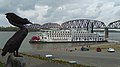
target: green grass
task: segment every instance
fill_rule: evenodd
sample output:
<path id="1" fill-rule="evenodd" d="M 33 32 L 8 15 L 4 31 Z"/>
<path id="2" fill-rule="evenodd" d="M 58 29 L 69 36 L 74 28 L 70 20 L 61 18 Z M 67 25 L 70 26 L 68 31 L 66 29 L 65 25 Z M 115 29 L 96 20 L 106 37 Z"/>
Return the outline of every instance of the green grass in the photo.
<path id="1" fill-rule="evenodd" d="M 5 64 L 0 62 L 0 67 L 5 67 Z"/>

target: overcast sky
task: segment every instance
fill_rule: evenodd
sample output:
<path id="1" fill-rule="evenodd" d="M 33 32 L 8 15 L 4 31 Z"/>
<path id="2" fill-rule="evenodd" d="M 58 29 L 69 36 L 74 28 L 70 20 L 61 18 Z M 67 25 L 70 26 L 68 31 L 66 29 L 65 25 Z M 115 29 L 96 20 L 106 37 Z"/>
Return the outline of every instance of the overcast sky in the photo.
<path id="1" fill-rule="evenodd" d="M 105 24 L 107 24 L 113 21 L 120 19 L 120 0 L 0 0 L 0 26 L 10 26 L 10 25 L 6 18 L 4 14 L 8 12 L 12 12 L 15 13 L 20 16 L 24 18 L 28 18 L 31 22 L 35 23 L 42 24 L 50 22 L 55 23 L 55 22 L 60 24 L 66 21 L 76 19 L 86 19 L 99 20 L 105 22 Z"/>

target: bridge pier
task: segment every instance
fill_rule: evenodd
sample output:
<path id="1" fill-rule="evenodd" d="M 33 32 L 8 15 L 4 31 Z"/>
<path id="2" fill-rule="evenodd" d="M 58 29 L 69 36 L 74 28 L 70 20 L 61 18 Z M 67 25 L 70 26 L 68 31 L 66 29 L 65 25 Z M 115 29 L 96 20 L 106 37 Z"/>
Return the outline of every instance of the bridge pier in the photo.
<path id="1" fill-rule="evenodd" d="M 109 36 L 108 26 L 107 28 L 106 26 L 104 31 L 105 33 L 105 38 L 106 40 Z"/>

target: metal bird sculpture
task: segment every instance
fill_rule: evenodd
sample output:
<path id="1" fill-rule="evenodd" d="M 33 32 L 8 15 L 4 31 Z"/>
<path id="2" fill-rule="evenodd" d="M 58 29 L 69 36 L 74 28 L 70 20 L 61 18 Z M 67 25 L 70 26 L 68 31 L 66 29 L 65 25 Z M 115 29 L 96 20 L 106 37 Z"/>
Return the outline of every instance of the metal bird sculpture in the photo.
<path id="1" fill-rule="evenodd" d="M 11 38 L 7 41 L 3 49 L 2 50 L 2 54 L 0 55 L 4 56 L 8 53 L 6 52 L 13 53 L 14 53 L 14 56 L 18 57 L 22 57 L 19 55 L 18 56 L 18 51 L 21 45 L 21 44 L 27 35 L 28 33 L 28 32 L 27 28 L 23 25 L 28 24 L 33 24 L 26 19 L 20 17 L 13 13 L 6 13 L 6 15 L 5 13 L 6 17 L 11 24 L 20 28 Z"/>
<path id="2" fill-rule="evenodd" d="M 18 16 L 14 13 L 6 13 L 6 15 L 5 13 L 6 17 L 11 24 L 15 26 L 14 22 L 15 23 L 20 24 L 20 25 L 31 24 L 31 22 L 26 18 L 22 18 Z"/>

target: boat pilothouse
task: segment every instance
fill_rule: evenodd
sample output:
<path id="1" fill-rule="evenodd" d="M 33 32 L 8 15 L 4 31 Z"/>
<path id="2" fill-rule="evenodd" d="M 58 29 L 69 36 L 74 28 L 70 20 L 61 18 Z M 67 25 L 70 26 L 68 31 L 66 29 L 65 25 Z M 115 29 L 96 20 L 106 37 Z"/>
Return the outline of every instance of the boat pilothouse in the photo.
<path id="1" fill-rule="evenodd" d="M 106 41 L 104 36 L 97 33 L 90 33 L 92 32 L 88 30 L 76 29 L 71 29 L 67 30 L 69 29 L 65 30 L 64 29 L 60 30 L 60 29 L 55 30 L 51 29 L 53 30 L 41 30 L 36 37 L 36 39 L 35 39 L 32 37 L 30 41 L 31 42 L 42 42 L 47 43 L 47 42 L 51 43 L 49 42 L 54 43 L 56 43 L 59 42 L 57 43 L 62 42 L 105 42 Z M 37 39 L 38 37 L 38 41 Z"/>

